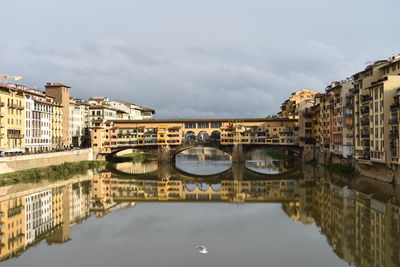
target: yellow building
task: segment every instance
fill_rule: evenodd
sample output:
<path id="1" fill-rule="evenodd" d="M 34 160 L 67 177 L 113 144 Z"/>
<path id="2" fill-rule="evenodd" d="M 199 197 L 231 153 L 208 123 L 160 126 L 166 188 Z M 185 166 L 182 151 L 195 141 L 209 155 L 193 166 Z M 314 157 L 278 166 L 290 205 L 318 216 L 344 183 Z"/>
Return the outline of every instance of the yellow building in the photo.
<path id="1" fill-rule="evenodd" d="M 10 85 L 0 84 L 0 154 L 13 154 L 20 153 L 24 152 L 25 148 L 24 136 L 25 128 L 24 99 L 24 95 L 22 91 L 11 86 Z"/>
<path id="2" fill-rule="evenodd" d="M 15 198 L 11 198 L 0 201 L 0 260 L 9 257 L 13 255 L 19 251 L 24 249 L 25 245 L 25 236 L 24 232 L 25 228 L 25 222 L 24 197 L 17 197 Z"/>
<path id="3" fill-rule="evenodd" d="M 52 149 L 61 149 L 63 146 L 62 142 L 63 126 L 63 106 L 55 103 L 53 110 L 52 119 Z"/>
<path id="4" fill-rule="evenodd" d="M 400 55 L 386 60 L 377 61 L 360 72 L 353 75 L 354 83 L 354 115 L 355 143 L 355 153 L 357 159 L 371 162 L 399 165 L 397 149 L 390 150 L 399 144 L 395 141 L 399 139 L 395 134 L 398 117 L 391 117 L 391 107 L 394 107 L 394 98 L 397 94 L 397 90 L 400 86 Z M 393 135 L 390 133 L 393 129 Z"/>
<path id="5" fill-rule="evenodd" d="M 278 113 L 281 118 L 299 119 L 299 113 L 302 109 L 301 103 L 303 103 L 309 101 L 314 101 L 315 97 L 319 94 L 319 92 L 308 89 L 302 89 L 291 94 L 291 96 L 286 100 L 285 100 L 281 106 L 281 111 Z"/>
<path id="6" fill-rule="evenodd" d="M 219 142 L 223 145 L 244 144 L 265 144 L 288 145 L 296 145 L 298 141 L 298 131 L 297 120 L 293 119 L 277 118 L 262 118 L 258 119 L 210 119 L 188 120 L 162 120 L 132 121 L 122 120 L 110 121 L 103 123 L 99 121 L 94 123 L 94 127 L 91 127 L 91 140 L 94 151 L 102 153 L 111 153 L 112 149 L 118 148 L 155 145 L 181 145 L 184 143 L 189 144 L 192 142 Z"/>

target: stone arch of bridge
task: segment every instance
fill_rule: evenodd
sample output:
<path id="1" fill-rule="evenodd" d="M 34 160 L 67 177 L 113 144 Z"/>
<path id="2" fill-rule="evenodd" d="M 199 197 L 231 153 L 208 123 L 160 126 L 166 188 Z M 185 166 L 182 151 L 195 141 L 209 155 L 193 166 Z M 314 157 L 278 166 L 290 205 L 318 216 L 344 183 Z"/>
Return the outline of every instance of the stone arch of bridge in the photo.
<path id="1" fill-rule="evenodd" d="M 217 130 L 215 130 L 211 132 L 210 136 L 210 140 L 213 141 L 220 141 L 221 139 L 221 131 Z"/>
<path id="2" fill-rule="evenodd" d="M 174 163 L 175 161 L 176 155 L 184 151 L 195 148 L 209 148 L 216 149 L 229 155 L 230 156 L 232 156 L 231 151 L 222 146 L 218 146 L 210 144 L 203 144 L 205 145 L 199 144 L 194 144 L 190 145 L 182 146 L 171 149 L 171 158 Z"/>

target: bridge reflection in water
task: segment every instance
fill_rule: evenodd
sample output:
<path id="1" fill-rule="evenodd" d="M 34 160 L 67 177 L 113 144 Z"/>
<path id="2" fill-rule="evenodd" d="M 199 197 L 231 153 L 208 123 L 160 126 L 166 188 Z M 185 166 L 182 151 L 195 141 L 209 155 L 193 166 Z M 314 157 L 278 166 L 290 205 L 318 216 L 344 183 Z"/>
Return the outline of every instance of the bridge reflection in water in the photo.
<path id="1" fill-rule="evenodd" d="M 390 185 L 355 177 L 346 178 L 330 173 L 323 169 L 307 166 L 297 173 L 297 177 L 260 179 L 256 177 L 241 177 L 241 179 L 204 179 L 197 177 L 179 176 L 171 171 L 172 167 L 163 166 L 157 170 L 158 177 L 148 179 L 135 175 L 125 176 L 107 171 L 96 173 L 91 172 L 84 176 L 58 182 L 43 182 L 39 184 L 19 184 L 0 188 L 0 237 L 1 245 L 0 256 L 3 260 L 20 254 L 31 246 L 45 239 L 48 244 L 63 243 L 71 240 L 71 229 L 77 222 L 94 223 L 86 220 L 92 213 L 99 217 L 106 216 L 113 211 L 134 206 L 141 201 L 178 202 L 230 202 L 237 203 L 260 202 L 280 202 L 283 210 L 292 220 L 305 224 L 315 224 L 326 238 L 333 251 L 344 261 L 356 266 L 400 266 L 400 189 Z M 50 217 L 42 217 L 33 224 L 30 218 L 37 210 L 45 208 L 51 210 Z M 38 204 L 33 209 L 26 208 L 33 196 Z M 47 197 L 51 195 L 51 201 L 46 202 Z"/>

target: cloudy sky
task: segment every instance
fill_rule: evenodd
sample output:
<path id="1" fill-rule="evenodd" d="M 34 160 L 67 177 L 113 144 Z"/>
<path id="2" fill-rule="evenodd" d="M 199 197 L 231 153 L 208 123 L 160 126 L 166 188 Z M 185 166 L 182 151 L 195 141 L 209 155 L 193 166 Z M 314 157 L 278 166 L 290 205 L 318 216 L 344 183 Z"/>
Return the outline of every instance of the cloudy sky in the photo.
<path id="1" fill-rule="evenodd" d="M 72 95 L 83 98 L 90 96 L 108 96 L 155 108 L 158 118 L 217 117 L 261 117 L 277 112 L 282 101 L 295 90 L 306 88 L 322 91 L 329 82 L 345 78 L 365 67 L 366 62 L 389 57 L 399 52 L 400 35 L 396 33 L 400 24 L 398 16 L 400 0 L 373 1 L 369 0 L 284 0 L 280 1 L 260 0 L 110 0 L 20 0 L 8 1 L 2 0 L 0 21 L 2 36 L 0 43 L 0 73 L 24 76 L 20 83 L 41 88 L 48 81 L 66 83 L 72 87 Z"/>

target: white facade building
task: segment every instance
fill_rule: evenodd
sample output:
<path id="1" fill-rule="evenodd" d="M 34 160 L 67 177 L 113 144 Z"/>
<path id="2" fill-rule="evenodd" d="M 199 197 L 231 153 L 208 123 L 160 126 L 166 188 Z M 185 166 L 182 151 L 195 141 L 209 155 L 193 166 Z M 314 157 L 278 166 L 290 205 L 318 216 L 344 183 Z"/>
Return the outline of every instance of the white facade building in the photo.
<path id="1" fill-rule="evenodd" d="M 26 150 L 30 152 L 39 152 L 50 151 L 52 148 L 52 119 L 54 104 L 43 94 L 42 96 L 39 92 L 25 91 L 25 142 Z"/>
<path id="2" fill-rule="evenodd" d="M 69 200 L 70 201 L 69 205 L 70 209 L 69 211 L 70 217 L 70 221 L 71 225 L 83 219 L 88 217 L 90 214 L 91 195 L 90 184 L 86 182 L 81 183 L 77 183 L 69 186 L 69 191 L 70 195 Z"/>
<path id="3" fill-rule="evenodd" d="M 81 101 L 73 99 L 70 102 L 70 133 L 72 140 L 72 145 L 75 147 L 80 147 L 88 145 L 87 141 L 89 140 L 89 133 L 88 129 L 89 125 L 89 120 L 88 116 L 89 110 L 89 105 Z"/>
<path id="4" fill-rule="evenodd" d="M 110 120 L 115 120 L 119 119 L 117 114 L 117 110 L 110 107 L 104 106 L 99 106 L 95 105 L 97 106 L 90 106 L 89 109 L 89 123 L 90 127 L 91 127 L 95 126 L 95 122 L 99 122 L 101 123 Z"/>
<path id="5" fill-rule="evenodd" d="M 25 197 L 25 219 L 26 223 L 25 228 L 25 245 L 29 245 L 39 236 L 49 231 L 54 225 L 54 221 L 52 217 L 52 190 L 46 190 L 32 194 Z"/>
<path id="6" fill-rule="evenodd" d="M 125 111 L 128 115 L 127 119 L 130 120 L 146 120 L 153 119 L 153 114 L 154 116 L 155 112 L 153 109 L 143 107 L 135 104 L 120 100 L 117 100 L 109 102 L 112 107 Z"/>

